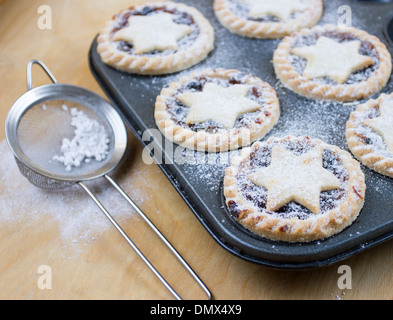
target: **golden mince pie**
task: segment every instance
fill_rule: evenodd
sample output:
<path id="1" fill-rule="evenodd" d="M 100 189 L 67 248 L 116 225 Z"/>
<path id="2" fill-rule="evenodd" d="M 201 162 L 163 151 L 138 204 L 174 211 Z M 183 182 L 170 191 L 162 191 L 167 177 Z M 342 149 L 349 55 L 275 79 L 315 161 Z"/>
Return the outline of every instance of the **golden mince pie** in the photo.
<path id="1" fill-rule="evenodd" d="M 378 38 L 360 30 L 351 27 L 327 25 L 328 26 L 318 26 L 308 30 L 304 30 L 282 40 L 274 54 L 273 62 L 277 76 L 285 86 L 299 94 L 312 99 L 316 99 L 346 102 L 363 99 L 382 90 L 390 78 L 392 67 L 390 54 L 385 46 Z"/>
<path id="2" fill-rule="evenodd" d="M 289 136 L 281 138 L 272 137 L 265 142 L 256 142 L 251 147 L 243 149 L 240 155 L 233 158 L 231 166 L 226 169 L 224 181 L 224 193 L 228 210 L 233 218 L 250 231 L 265 238 L 281 241 L 292 242 L 306 242 L 324 239 L 340 232 L 353 223 L 363 206 L 366 187 L 363 174 L 357 161 L 347 152 L 335 146 L 327 144 L 320 140 L 307 137 L 298 137 Z"/>
<path id="3" fill-rule="evenodd" d="M 214 0 L 214 10 L 217 17 L 221 24 L 232 32 L 248 37 L 266 39 L 282 38 L 304 28 L 308 28 L 314 26 L 320 19 L 323 12 L 323 0 Z"/>
<path id="4" fill-rule="evenodd" d="M 154 3 L 131 7 L 122 11 L 113 17 L 99 33 L 97 50 L 103 62 L 117 69 L 136 74 L 149 75 L 169 74 L 186 69 L 205 59 L 214 46 L 214 31 L 208 20 L 196 9 L 180 3 L 168 2 L 154 2 Z"/>
<path id="5" fill-rule="evenodd" d="M 156 101 L 155 112 L 155 120 L 158 127 L 166 138 L 185 148 L 201 151 L 216 152 L 231 150 L 245 146 L 265 136 L 277 122 L 280 114 L 278 98 L 274 89 L 268 84 L 256 77 L 236 70 L 216 69 L 194 74 L 188 77 L 183 77 L 177 82 L 171 83 L 169 87 L 163 89 Z"/>
<path id="6" fill-rule="evenodd" d="M 382 94 L 377 100 L 370 100 L 364 104 L 358 106 L 356 110 L 351 114 L 346 126 L 346 137 L 349 148 L 355 157 L 366 166 L 379 173 L 393 178 L 393 94 L 390 95 Z"/>

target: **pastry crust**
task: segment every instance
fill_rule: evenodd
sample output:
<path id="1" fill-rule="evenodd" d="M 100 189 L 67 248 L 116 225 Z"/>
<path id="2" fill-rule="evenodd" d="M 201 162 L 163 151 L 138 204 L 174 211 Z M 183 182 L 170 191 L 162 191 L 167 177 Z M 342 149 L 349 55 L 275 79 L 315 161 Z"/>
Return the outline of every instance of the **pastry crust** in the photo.
<path id="1" fill-rule="evenodd" d="M 366 187 L 363 173 L 358 162 L 347 152 L 333 145 L 329 145 L 318 139 L 311 139 L 307 137 L 298 137 L 289 136 L 282 138 L 273 137 L 264 142 L 256 142 L 251 147 L 243 149 L 240 155 L 233 158 L 231 166 L 226 169 L 224 181 L 224 194 L 229 211 L 236 221 L 244 227 L 254 233 L 268 239 L 289 242 L 307 242 L 324 239 L 340 232 L 350 225 L 355 221 L 363 207 Z M 250 168 L 250 157 L 259 150 L 279 145 L 289 145 L 295 143 L 304 143 L 316 148 L 320 147 L 338 156 L 340 160 L 340 164 L 347 172 L 345 178 L 341 179 L 343 196 L 338 198 L 337 203 L 331 208 L 317 214 L 312 213 L 306 218 L 301 219 L 295 216 L 284 217 L 278 213 L 268 211 L 264 208 L 258 206 L 256 202 L 246 197 L 240 187 L 242 174 Z"/>
<path id="2" fill-rule="evenodd" d="M 174 73 L 191 67 L 204 60 L 214 47 L 214 29 L 206 18 L 196 9 L 181 3 L 176 3 L 169 1 L 164 2 L 156 2 L 148 3 L 123 10 L 112 20 L 108 21 L 100 33 L 97 40 L 98 43 L 97 50 L 100 55 L 103 62 L 119 70 L 135 74 L 148 75 L 157 75 Z M 117 19 L 131 10 L 142 10 L 147 7 L 156 8 L 164 7 L 170 10 L 175 10 L 186 13 L 192 17 L 193 23 L 198 27 L 198 34 L 191 45 L 168 54 L 135 54 L 120 50 L 116 47 L 116 42 L 112 41 L 113 31 L 116 26 Z"/>
<path id="3" fill-rule="evenodd" d="M 362 163 L 369 168 L 383 175 L 393 178 L 393 154 L 386 149 L 386 146 L 382 146 L 376 147 L 373 142 L 374 141 L 366 136 L 371 133 L 378 135 L 372 129 L 368 129 L 363 126 L 362 123 L 365 119 L 370 119 L 370 115 L 375 114 L 379 109 L 381 102 L 386 98 L 393 98 L 393 94 L 388 95 L 383 93 L 379 98 L 370 100 L 363 104 L 359 105 L 355 111 L 351 113 L 350 117 L 346 125 L 346 138 L 348 146 L 353 155 Z"/>
<path id="4" fill-rule="evenodd" d="M 253 142 L 262 138 L 272 129 L 279 119 L 280 113 L 279 102 L 275 91 L 269 84 L 254 76 L 243 73 L 237 70 L 225 69 L 217 69 L 194 73 L 190 76 L 184 76 L 177 82 L 173 82 L 166 88 L 162 89 L 161 93 L 157 98 L 155 106 L 155 120 L 158 127 L 167 139 L 185 148 L 194 150 L 212 152 L 221 152 L 240 148 L 249 145 Z M 174 120 L 172 116 L 168 111 L 168 104 L 171 99 L 176 99 L 179 88 L 196 79 L 200 78 L 227 81 L 234 77 L 240 76 L 242 83 L 260 91 L 263 99 L 263 103 L 258 110 L 252 113 L 252 118 L 246 126 L 236 126 L 230 129 L 219 128 L 213 132 L 205 130 L 193 130 L 187 125 L 183 125 Z"/>
<path id="5" fill-rule="evenodd" d="M 315 25 L 321 18 L 323 11 L 323 0 L 308 0 L 307 9 L 303 12 L 299 13 L 296 18 L 285 21 L 276 22 L 251 20 L 240 16 L 235 13 L 230 9 L 228 0 L 215 0 L 213 5 L 216 16 L 222 25 L 232 32 L 247 37 L 263 39 L 273 39 L 282 38 L 304 28 L 309 28 Z"/>
<path id="6" fill-rule="evenodd" d="M 390 77 L 392 69 L 391 56 L 385 45 L 376 37 L 371 35 L 364 31 L 351 27 L 328 25 L 324 26 L 318 26 L 308 30 L 303 30 L 281 41 L 274 53 L 273 61 L 276 74 L 283 84 L 293 91 L 303 96 L 313 99 L 347 102 L 363 99 L 382 90 L 387 83 Z M 324 82 L 317 79 L 308 79 L 296 71 L 290 60 L 290 53 L 296 40 L 302 37 L 314 35 L 318 37 L 325 35 L 329 38 L 329 34 L 335 34 L 344 36 L 349 35 L 354 38 L 372 45 L 377 55 L 378 65 L 375 71 L 364 80 L 352 83 L 341 84 Z"/>

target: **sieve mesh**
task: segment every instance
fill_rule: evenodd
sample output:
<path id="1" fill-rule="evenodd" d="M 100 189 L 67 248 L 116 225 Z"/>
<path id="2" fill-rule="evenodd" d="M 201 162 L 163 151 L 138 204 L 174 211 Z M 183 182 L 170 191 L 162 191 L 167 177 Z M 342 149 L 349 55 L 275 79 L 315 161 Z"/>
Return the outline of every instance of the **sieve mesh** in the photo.
<path id="1" fill-rule="evenodd" d="M 59 180 L 52 179 L 45 177 L 42 175 L 29 168 L 23 164 L 16 158 L 15 159 L 18 167 L 23 176 L 24 176 L 34 185 L 40 188 L 48 190 L 58 190 L 67 188 L 74 184 L 74 182 Z"/>
<path id="2" fill-rule="evenodd" d="M 67 100 L 49 100 L 45 101 L 41 101 L 30 108 L 23 114 L 19 121 L 17 129 L 17 140 L 24 154 L 33 162 L 35 167 L 54 174 L 62 179 L 71 180 L 78 180 L 79 177 L 98 170 L 106 165 L 111 157 L 114 148 L 113 133 L 110 125 L 107 120 L 101 117 L 89 108 L 79 103 Z M 67 171 L 65 165 L 53 159 L 56 156 L 61 155 L 61 147 L 64 138 L 72 140 L 75 135 L 75 128 L 71 124 L 72 117 L 70 111 L 74 108 L 84 112 L 89 118 L 97 121 L 104 127 L 109 139 L 109 153 L 102 162 L 91 159 L 88 164 L 86 161 L 81 163 L 80 167 L 72 167 L 71 171 Z M 27 172 L 31 169 L 25 168 L 22 173 L 26 176 L 33 177 L 33 172 Z M 49 180 L 45 183 L 40 182 L 41 187 L 47 188 L 44 184 L 49 184 Z M 33 180 L 38 181 L 36 176 Z"/>

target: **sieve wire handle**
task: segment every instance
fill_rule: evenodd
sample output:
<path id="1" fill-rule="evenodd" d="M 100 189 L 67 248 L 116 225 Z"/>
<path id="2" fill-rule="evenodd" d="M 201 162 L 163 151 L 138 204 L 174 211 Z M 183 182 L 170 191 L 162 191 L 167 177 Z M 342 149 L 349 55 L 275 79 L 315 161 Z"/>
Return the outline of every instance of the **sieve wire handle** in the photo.
<path id="1" fill-rule="evenodd" d="M 123 237 L 134 250 L 138 255 L 147 265 L 151 270 L 167 288 L 177 300 L 182 300 L 180 296 L 176 292 L 157 270 L 140 250 L 128 236 L 120 226 L 114 219 L 101 203 L 98 199 L 93 193 L 86 185 L 79 181 L 79 185 L 86 191 L 96 204 L 106 216 Z"/>
<path id="2" fill-rule="evenodd" d="M 56 78 L 54 76 L 44 63 L 38 60 L 30 60 L 27 66 L 27 89 L 28 91 L 32 89 L 32 66 L 35 64 L 37 64 L 45 71 L 48 76 L 52 81 L 52 82 L 56 84 L 57 82 Z"/>
<path id="3" fill-rule="evenodd" d="M 113 179 L 106 175 L 105 177 L 115 188 L 132 206 L 149 226 L 159 237 L 171 251 L 191 275 L 207 295 L 209 300 L 212 300 L 212 295 L 206 286 L 192 269 L 176 250 L 140 209 L 124 191 Z M 123 237 L 156 276 L 178 301 L 183 299 L 179 295 L 163 277 L 147 258 L 133 242 L 105 208 L 89 188 L 80 181 L 79 184 L 88 194 Z"/>
<path id="4" fill-rule="evenodd" d="M 212 299 L 212 295 L 207 287 L 198 276 L 187 263 L 184 259 L 177 251 L 173 246 L 158 229 L 149 219 L 135 203 L 127 194 L 112 178 L 105 174 L 105 177 L 113 186 L 129 203 L 139 215 L 149 226 L 173 254 L 203 290 L 207 296 L 210 301 Z"/>

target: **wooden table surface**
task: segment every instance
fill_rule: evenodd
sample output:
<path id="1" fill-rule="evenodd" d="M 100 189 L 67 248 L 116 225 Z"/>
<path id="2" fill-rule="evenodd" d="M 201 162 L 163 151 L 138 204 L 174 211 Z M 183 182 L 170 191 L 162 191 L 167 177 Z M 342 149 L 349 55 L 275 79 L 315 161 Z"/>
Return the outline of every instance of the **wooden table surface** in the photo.
<path id="1" fill-rule="evenodd" d="M 149 195 L 149 201 L 145 201 L 141 206 L 155 224 L 174 245 L 208 286 L 216 299 L 393 299 L 393 242 L 388 242 L 342 262 L 352 268 L 352 289 L 341 290 L 338 286 L 338 264 L 319 270 L 290 272 L 274 270 L 244 261 L 230 254 L 214 241 L 198 221 L 156 165 L 145 165 L 141 158 L 142 149 L 137 140 L 131 136 L 130 146 L 133 154 L 123 175 L 122 181 L 126 189 Z M 43 214 L 39 220 L 21 219 L 15 222 L 0 225 L 0 299 L 169 299 L 173 298 L 130 248 L 114 228 L 108 228 L 101 232 L 95 241 L 86 245 L 76 257 L 64 259 L 64 244 L 58 236 L 60 225 Z M 41 15 L 37 11 L 42 2 L 34 0 L 0 1 L 0 96 L 0 138 L 4 139 L 4 124 L 7 111 L 15 100 L 26 91 L 26 64 L 31 59 L 39 59 L 45 62 L 61 82 L 82 86 L 105 96 L 89 71 L 87 55 L 91 41 L 105 21 L 121 9 L 142 1 L 122 0 L 46 1 L 52 12 L 52 29 L 43 30 L 38 27 L 37 22 Z M 204 295 L 140 219 L 130 218 L 124 225 L 125 230 L 185 299 L 205 299 Z M 51 267 L 52 289 L 40 289 L 38 285 L 40 264 Z M 34 69 L 35 85 L 47 83 L 46 77 Z M 1 181 L 0 196 L 8 186 Z"/>

